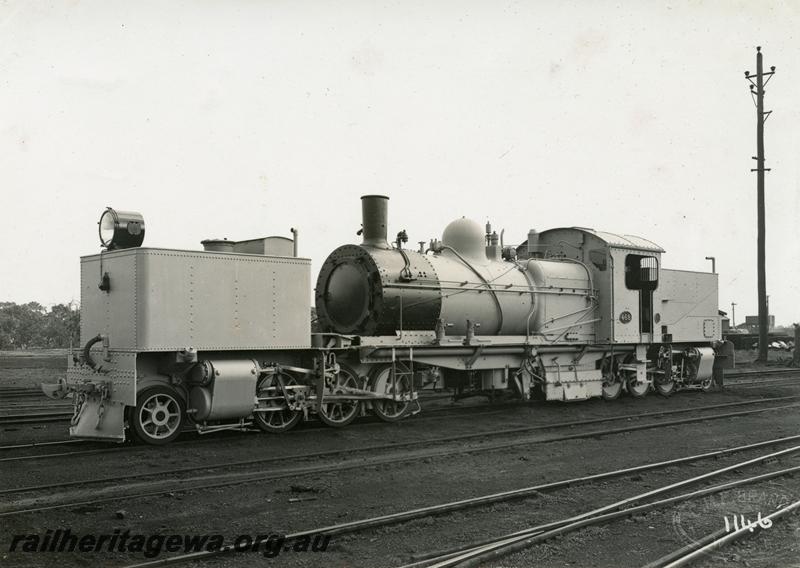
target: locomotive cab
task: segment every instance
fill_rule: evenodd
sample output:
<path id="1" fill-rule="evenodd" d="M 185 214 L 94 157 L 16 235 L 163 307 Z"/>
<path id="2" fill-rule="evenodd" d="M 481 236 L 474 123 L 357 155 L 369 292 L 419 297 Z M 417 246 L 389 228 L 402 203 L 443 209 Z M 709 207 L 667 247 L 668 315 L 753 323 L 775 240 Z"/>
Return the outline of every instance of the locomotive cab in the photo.
<path id="1" fill-rule="evenodd" d="M 538 235 L 535 246 L 529 247 L 526 241 L 518 250 L 524 255 L 527 251 L 544 257 L 571 258 L 584 263 L 590 268 L 598 296 L 597 341 L 619 350 L 612 360 L 601 363 L 614 379 L 604 378 L 607 398 L 624 390 L 641 397 L 652 387 L 666 395 L 678 388 L 710 388 L 715 357 L 714 345 L 721 341 L 718 307 L 718 283 L 716 274 L 667 269 L 662 267 L 662 247 L 641 237 L 603 232 L 592 229 L 575 227 L 545 231 Z"/>

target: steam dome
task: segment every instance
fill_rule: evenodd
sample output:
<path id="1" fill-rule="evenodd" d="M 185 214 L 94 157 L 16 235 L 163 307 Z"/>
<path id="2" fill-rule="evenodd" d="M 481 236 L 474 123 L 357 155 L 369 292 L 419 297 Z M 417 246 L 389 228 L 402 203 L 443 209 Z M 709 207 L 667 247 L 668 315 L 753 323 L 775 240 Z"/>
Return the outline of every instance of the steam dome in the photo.
<path id="1" fill-rule="evenodd" d="M 450 223 L 445 229 L 442 236 L 442 243 L 454 249 L 463 256 L 475 260 L 486 261 L 485 246 L 485 238 L 484 231 L 480 224 L 473 220 L 462 217 Z"/>

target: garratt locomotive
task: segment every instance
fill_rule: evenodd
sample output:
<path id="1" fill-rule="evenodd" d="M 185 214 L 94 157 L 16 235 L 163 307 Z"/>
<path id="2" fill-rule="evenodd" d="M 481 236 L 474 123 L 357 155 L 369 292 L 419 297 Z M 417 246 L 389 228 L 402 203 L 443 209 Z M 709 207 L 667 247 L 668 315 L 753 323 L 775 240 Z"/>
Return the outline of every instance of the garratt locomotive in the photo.
<path id="1" fill-rule="evenodd" d="M 415 251 L 404 247 L 405 231 L 388 243 L 388 197 L 362 196 L 362 243 L 338 247 L 326 259 L 317 278 L 315 293 L 318 332 L 311 333 L 310 260 L 297 257 L 297 235 L 240 241 L 203 240 L 203 252 L 142 247 L 145 220 L 138 214 L 107 210 L 100 219 L 102 253 L 81 258 L 81 352 L 71 354 L 66 381 L 43 387 L 50 396 L 73 395 L 75 410 L 70 430 L 72 437 L 124 440 L 127 432 L 145 443 L 160 444 L 173 440 L 189 423 L 201 433 L 256 426 L 267 432 L 282 432 L 313 415 L 331 426 L 343 426 L 365 412 L 391 422 L 419 412 L 419 392 L 425 389 L 451 389 L 455 396 L 512 394 L 522 399 L 573 401 L 597 397 L 615 399 L 624 391 L 639 398 L 652 389 L 665 396 L 679 389 L 709 390 L 714 372 L 727 364 L 725 344 L 721 342 L 717 274 L 663 269 L 661 248 L 648 240 L 577 227 L 532 231 L 519 246 L 504 246 L 502 235 L 465 218 L 452 221 L 439 238 Z"/>

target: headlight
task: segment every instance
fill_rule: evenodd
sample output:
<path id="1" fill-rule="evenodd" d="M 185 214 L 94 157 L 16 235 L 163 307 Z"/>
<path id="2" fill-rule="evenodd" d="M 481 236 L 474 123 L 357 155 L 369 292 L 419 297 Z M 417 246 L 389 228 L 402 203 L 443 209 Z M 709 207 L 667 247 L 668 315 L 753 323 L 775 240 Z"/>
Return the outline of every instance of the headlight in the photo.
<path id="1" fill-rule="evenodd" d="M 99 236 L 102 246 L 109 250 L 123 249 L 141 246 L 145 232 L 145 224 L 142 215 L 136 212 L 116 211 L 109 207 L 102 213 L 99 223 Z"/>

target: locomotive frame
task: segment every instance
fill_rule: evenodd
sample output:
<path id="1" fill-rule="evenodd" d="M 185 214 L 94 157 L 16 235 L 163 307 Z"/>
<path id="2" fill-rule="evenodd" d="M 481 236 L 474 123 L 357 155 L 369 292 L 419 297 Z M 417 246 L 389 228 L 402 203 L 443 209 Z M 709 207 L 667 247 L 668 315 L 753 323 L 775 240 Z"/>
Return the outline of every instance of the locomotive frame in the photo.
<path id="1" fill-rule="evenodd" d="M 425 250 L 405 250 L 405 230 L 391 246 L 387 241 L 388 197 L 363 196 L 363 243 L 339 247 L 327 259 L 317 279 L 316 302 L 322 333 L 310 333 L 310 260 L 296 257 L 296 242 L 280 237 L 240 242 L 204 241 L 205 251 L 116 247 L 81 259 L 81 352 L 71 353 L 66 381 L 42 387 L 54 398 L 73 393 L 75 410 L 70 430 L 72 437 L 124 441 L 127 433 L 148 444 L 164 444 L 176 438 L 189 421 L 200 433 L 257 427 L 268 432 L 283 432 L 314 415 L 331 426 L 343 426 L 368 411 L 389 422 L 420 412 L 419 392 L 426 389 L 452 389 L 455 396 L 512 394 L 522 399 L 573 401 L 596 397 L 615 399 L 625 391 L 640 398 L 652 389 L 665 396 L 681 389 L 710 390 L 714 376 L 733 363 L 729 346 L 721 341 L 716 274 L 664 269 L 661 265 L 662 248 L 644 239 L 581 228 L 561 228 L 529 233 L 526 242 L 508 248 L 487 223 L 486 230 L 466 218 L 455 221 Z"/>

